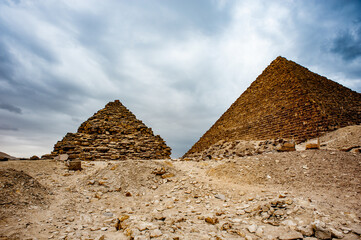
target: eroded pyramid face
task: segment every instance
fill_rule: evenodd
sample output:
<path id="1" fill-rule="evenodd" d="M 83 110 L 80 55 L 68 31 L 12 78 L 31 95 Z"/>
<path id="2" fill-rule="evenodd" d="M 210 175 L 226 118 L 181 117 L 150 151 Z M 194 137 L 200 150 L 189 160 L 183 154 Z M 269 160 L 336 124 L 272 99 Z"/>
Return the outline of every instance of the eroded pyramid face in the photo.
<path id="1" fill-rule="evenodd" d="M 250 86 L 183 157 L 189 157 L 206 150 L 221 141 L 226 142 L 233 142 L 239 140 L 262 140 L 283 138 L 288 139 L 293 139 L 299 142 L 316 137 L 325 132 L 342 127 L 361 123 L 361 94 L 353 91 L 333 81 L 314 73 L 299 65 L 282 57 L 277 57 Z"/>
<path id="2" fill-rule="evenodd" d="M 70 159 L 93 160 L 110 159 L 114 160 L 133 159 L 159 159 L 170 158 L 171 150 L 159 135 L 155 136 L 151 128 L 149 128 L 117 100 L 113 102 L 110 102 L 86 121 L 82 123 L 78 129 L 77 133 L 69 133 L 60 141 L 54 146 L 54 150 L 51 155 L 54 157 L 60 154 L 68 154 Z"/>

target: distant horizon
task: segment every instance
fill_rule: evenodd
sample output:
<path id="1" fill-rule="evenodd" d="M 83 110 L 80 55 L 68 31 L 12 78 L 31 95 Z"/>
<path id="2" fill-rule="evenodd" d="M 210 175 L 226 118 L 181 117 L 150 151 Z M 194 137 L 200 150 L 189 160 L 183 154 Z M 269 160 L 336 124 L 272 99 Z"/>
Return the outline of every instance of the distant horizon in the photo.
<path id="1" fill-rule="evenodd" d="M 361 2 L 356 0 L 344 1 L 332 0 L 324 2 L 314 0 L 296 1 L 277 1 L 248 0 L 239 2 L 234 0 L 166 1 L 112 1 L 80 0 L 75 3 L 67 0 L 53 1 L 40 1 L 4 0 L 0 6 L 0 151 L 16 157 L 40 156 L 51 152 L 55 143 L 63 138 L 67 132 L 76 132 L 80 125 L 108 102 L 118 99 L 172 148 L 172 158 L 180 157 L 201 137 L 277 56 L 282 56 L 303 66 L 316 73 L 359 93 L 361 92 Z"/>

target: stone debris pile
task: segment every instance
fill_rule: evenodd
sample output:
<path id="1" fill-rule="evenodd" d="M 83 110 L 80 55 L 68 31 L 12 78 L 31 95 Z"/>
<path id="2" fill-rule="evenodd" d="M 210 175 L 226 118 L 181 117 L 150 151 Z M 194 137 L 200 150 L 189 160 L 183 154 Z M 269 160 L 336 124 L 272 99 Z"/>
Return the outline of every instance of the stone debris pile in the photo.
<path id="1" fill-rule="evenodd" d="M 158 135 L 154 136 L 152 129 L 147 127 L 142 121 L 138 120 L 134 114 L 121 104 L 119 100 L 115 100 L 114 102 L 110 102 L 81 125 L 78 129 L 77 133 L 67 133 L 63 139 L 55 144 L 54 149 L 50 156 L 53 158 L 61 154 L 69 154 L 69 159 L 92 160 L 107 160 L 144 159 L 163 159 L 170 158 L 171 148 L 167 146 L 163 139 Z"/>
<path id="2" fill-rule="evenodd" d="M 222 140 L 219 141 L 203 151 L 191 153 L 186 155 L 183 159 L 203 160 L 216 159 L 224 159 L 222 158 L 232 159 L 240 157 L 251 156 L 266 153 L 279 151 L 280 152 L 295 151 L 295 144 L 292 140 L 278 139 L 270 139 L 272 140 L 258 141 L 253 141 L 237 140 L 229 142 Z"/>

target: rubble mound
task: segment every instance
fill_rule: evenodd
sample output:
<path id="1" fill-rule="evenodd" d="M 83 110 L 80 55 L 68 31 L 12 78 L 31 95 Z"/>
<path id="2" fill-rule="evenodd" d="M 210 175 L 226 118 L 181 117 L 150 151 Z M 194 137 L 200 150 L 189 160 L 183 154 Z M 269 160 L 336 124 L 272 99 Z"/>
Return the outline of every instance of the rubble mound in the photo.
<path id="1" fill-rule="evenodd" d="M 200 152 L 194 153 L 191 155 L 193 160 L 199 160 L 220 159 L 224 158 L 231 159 L 239 157 L 251 156 L 265 153 L 269 153 L 273 152 L 280 151 L 285 144 L 289 143 L 289 141 L 282 139 L 270 139 L 272 140 L 258 141 L 235 140 L 233 141 L 227 142 L 224 140 L 219 141 L 208 148 Z"/>
<path id="2" fill-rule="evenodd" d="M 166 179 L 170 179 L 176 175 L 176 171 L 170 161 L 161 162 L 149 161 L 123 161 L 118 163 L 109 163 L 105 168 L 99 169 L 86 178 L 82 183 L 83 186 L 89 188 L 95 192 L 119 192 L 125 195 L 137 195 L 143 192 L 145 192 L 154 188 L 160 184 Z"/>
<path id="3" fill-rule="evenodd" d="M 334 150 L 338 150 L 348 152 L 352 152 L 361 153 L 361 125 L 354 125 L 339 129 L 335 131 L 325 134 L 319 138 L 320 144 L 321 149 Z M 318 139 L 312 139 L 300 145 L 299 147 L 302 148 L 309 142 L 316 142 Z"/>
<path id="4" fill-rule="evenodd" d="M 277 57 L 236 101 L 230 107 L 183 157 L 191 157 L 196 153 L 201 152 L 222 140 L 229 142 L 240 140 L 293 139 L 298 143 L 317 137 L 325 133 L 346 126 L 361 124 L 361 94 L 351 90 L 333 81 L 312 72 L 296 63 L 281 57 Z"/>
<path id="5" fill-rule="evenodd" d="M 137 159 L 163 159 L 170 158 L 171 150 L 159 135 L 154 136 L 152 129 L 147 127 L 142 121 L 138 120 L 134 114 L 121 104 L 119 100 L 109 103 L 86 121 L 79 127 L 77 133 L 67 133 L 63 139 L 55 144 L 54 149 L 50 156 L 54 157 L 60 154 L 68 154 L 70 159 L 93 160 L 99 160 L 110 159 L 114 160 Z"/>
<path id="6" fill-rule="evenodd" d="M 10 169 L 0 169 L 0 185 L 1 189 L 0 194 L 0 206 L 4 206 L 0 208 L 0 219 L 3 219 L 9 213 L 22 208 L 26 206 L 38 206 L 42 205 L 46 203 L 46 197 L 48 193 L 47 189 L 43 186 L 36 180 L 32 177 L 22 171 L 18 171 L 14 169 L 8 168 Z"/>

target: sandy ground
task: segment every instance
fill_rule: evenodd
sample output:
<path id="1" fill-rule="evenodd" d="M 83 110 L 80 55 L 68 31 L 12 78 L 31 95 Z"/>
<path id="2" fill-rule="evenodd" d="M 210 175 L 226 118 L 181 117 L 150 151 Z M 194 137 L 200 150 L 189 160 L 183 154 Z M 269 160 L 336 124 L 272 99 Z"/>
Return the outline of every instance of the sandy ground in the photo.
<path id="1" fill-rule="evenodd" d="M 47 161 L 15 161 L 1 162 L 0 169 L 15 169 L 31 176 L 39 183 L 31 188 L 45 198 L 40 200 L 28 192 L 17 187 L 7 187 L 18 195 L 11 203 L 2 202 L 0 235 L 5 239 L 102 239 L 129 239 L 133 237 L 137 239 L 191 239 L 280 239 L 284 233 L 292 234 L 295 229 L 312 227 L 315 221 L 320 221 L 344 236 L 359 239 L 357 232 L 360 228 L 361 210 L 361 158 L 359 154 L 321 150 L 267 154 L 231 160 L 209 161 L 178 161 L 174 160 L 134 161 L 84 162 L 82 171 L 68 171 L 63 162 Z M 270 215 L 261 209 L 265 206 L 273 206 L 274 210 L 282 210 L 281 215 Z M 23 197 L 29 202 L 29 197 L 33 196 L 36 201 L 24 205 Z M 118 224 L 119 231 L 115 228 L 118 218 L 128 218 Z M 1 183 L 5 190 L 4 179 Z M 47 191 L 38 190 L 43 187 Z M 315 235 L 314 229 L 310 235 Z"/>
<path id="2" fill-rule="evenodd" d="M 268 153 L 240 158 L 202 161 L 161 160 L 109 161 L 82 162 L 83 171 L 69 171 L 63 162 L 50 160 L 28 161 L 10 161 L 0 162 L 0 239 L 198 239 L 360 239 L 361 227 L 361 154 L 357 152 L 345 152 L 332 148 L 327 149 L 277 153 Z M 341 141 L 332 141 L 334 145 L 342 146 Z"/>

